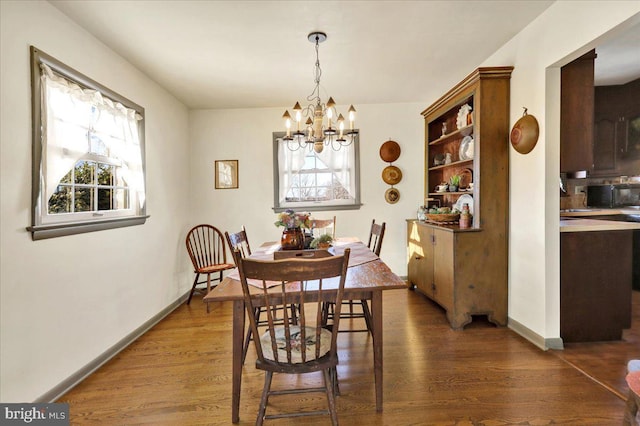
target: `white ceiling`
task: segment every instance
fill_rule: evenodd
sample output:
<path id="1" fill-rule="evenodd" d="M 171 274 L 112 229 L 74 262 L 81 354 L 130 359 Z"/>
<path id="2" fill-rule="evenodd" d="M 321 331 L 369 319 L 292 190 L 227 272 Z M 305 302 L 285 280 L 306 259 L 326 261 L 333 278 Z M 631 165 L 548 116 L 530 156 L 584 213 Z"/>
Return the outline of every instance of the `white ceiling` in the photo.
<path id="1" fill-rule="evenodd" d="M 304 100 L 313 90 L 315 54 L 313 44 L 306 39 L 310 31 L 326 31 L 329 39 L 320 45 L 320 62 L 322 69 L 322 99 L 333 96 L 339 105 L 376 103 L 419 102 L 427 100 L 431 82 L 437 81 L 442 88 L 454 85 L 552 4 L 553 0 L 381 1 L 219 1 L 49 0 L 52 4 L 191 108 L 241 108 L 281 106 Z"/>

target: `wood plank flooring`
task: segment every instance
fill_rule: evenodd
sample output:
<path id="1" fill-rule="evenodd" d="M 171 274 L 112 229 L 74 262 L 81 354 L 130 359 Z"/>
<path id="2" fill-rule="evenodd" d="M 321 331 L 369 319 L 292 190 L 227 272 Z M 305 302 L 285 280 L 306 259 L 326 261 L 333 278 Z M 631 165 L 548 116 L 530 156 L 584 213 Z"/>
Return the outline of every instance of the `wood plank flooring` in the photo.
<path id="1" fill-rule="evenodd" d="M 406 290 L 384 291 L 384 412 L 376 413 L 371 338 L 365 333 L 341 333 L 339 339 L 340 364 L 338 368 L 341 394 L 337 400 L 339 418 L 342 425 L 582 425 L 619 425 L 623 421 L 624 367 L 628 358 L 638 357 L 638 308 L 629 344 L 592 344 L 581 347 L 570 346 L 566 351 L 542 351 L 507 328 L 498 328 L 480 319 L 460 331 L 450 330 L 442 309 L 417 292 Z M 231 425 L 231 303 L 212 304 L 209 315 L 198 297 L 188 306 L 182 306 L 59 400 L 70 404 L 71 424 Z M 255 353 L 251 347 L 244 367 L 240 411 L 240 425 L 254 425 L 264 374 L 254 369 Z M 300 394 L 272 398 L 270 410 L 292 410 L 327 407 L 324 395 Z M 275 377 L 273 388 L 320 382 L 320 375 Z M 270 425 L 325 425 L 330 423 L 328 417 L 315 417 L 266 421 Z"/>

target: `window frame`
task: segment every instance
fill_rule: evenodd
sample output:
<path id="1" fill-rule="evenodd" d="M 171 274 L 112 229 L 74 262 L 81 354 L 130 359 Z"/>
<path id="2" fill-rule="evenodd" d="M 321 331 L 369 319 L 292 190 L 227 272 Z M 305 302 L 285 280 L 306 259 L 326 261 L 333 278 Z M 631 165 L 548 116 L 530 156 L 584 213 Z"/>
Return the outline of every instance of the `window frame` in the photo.
<path id="1" fill-rule="evenodd" d="M 43 220 L 43 216 L 48 214 L 43 198 L 45 193 L 44 171 L 46 167 L 42 157 L 43 144 L 41 96 L 42 92 L 40 64 L 45 64 L 58 74 L 82 87 L 98 91 L 107 98 L 120 103 L 126 107 L 134 110 L 143 118 L 137 122 L 139 138 L 143 181 L 146 189 L 145 120 L 145 112 L 144 108 L 63 63 L 33 46 L 30 46 L 30 55 L 32 98 L 32 202 L 31 226 L 26 228 L 31 234 L 33 240 L 37 240 L 144 224 L 149 216 L 146 212 L 146 196 L 144 203 L 139 207 L 132 209 L 133 213 L 123 217 L 117 215 L 107 218 L 100 218 L 100 212 L 96 212 L 92 217 L 84 218 L 76 214 L 72 220 Z"/>
<path id="2" fill-rule="evenodd" d="M 273 132 L 273 159 L 274 205 L 273 210 L 277 213 L 290 209 L 301 211 L 323 211 L 346 210 L 357 210 L 361 208 L 360 165 L 359 142 L 359 135 L 355 137 L 353 141 L 354 149 L 354 166 L 355 198 L 354 203 L 346 204 L 339 203 L 333 204 L 330 202 L 320 202 L 302 203 L 298 206 L 293 207 L 288 205 L 283 207 L 280 203 L 280 167 L 278 159 L 278 139 L 282 139 L 285 135 L 285 132 Z M 323 149 L 332 149 L 329 145 Z"/>

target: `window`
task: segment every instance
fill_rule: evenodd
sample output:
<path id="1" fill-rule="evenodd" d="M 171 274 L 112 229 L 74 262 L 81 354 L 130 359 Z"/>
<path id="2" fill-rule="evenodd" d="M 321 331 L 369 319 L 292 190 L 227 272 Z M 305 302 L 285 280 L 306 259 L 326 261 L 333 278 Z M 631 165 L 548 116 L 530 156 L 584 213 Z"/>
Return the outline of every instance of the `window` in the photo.
<path id="1" fill-rule="evenodd" d="M 144 109 L 123 97 L 95 82 L 31 46 L 33 122 L 33 201 L 32 226 L 28 227 L 34 240 L 119 227 L 142 224 L 146 221 L 144 174 Z"/>
<path id="2" fill-rule="evenodd" d="M 302 148 L 292 151 L 287 146 L 287 142 L 283 140 L 284 133 L 274 133 L 274 210 L 278 213 L 287 209 L 312 211 L 350 209 L 359 209 L 361 205 L 360 200 L 359 167 L 359 142 L 357 137 L 352 144 L 335 151 L 328 145 L 319 154 L 312 150 Z"/>

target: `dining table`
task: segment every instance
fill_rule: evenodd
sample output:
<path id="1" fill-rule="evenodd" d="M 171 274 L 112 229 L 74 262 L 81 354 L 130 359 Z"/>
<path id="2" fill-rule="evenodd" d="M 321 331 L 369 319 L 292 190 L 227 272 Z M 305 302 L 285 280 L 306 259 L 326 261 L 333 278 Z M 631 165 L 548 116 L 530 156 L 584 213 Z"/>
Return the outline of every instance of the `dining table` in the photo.
<path id="1" fill-rule="evenodd" d="M 329 251 L 330 255 L 341 255 L 348 246 L 351 251 L 344 290 L 343 300 L 368 300 L 371 304 L 371 331 L 373 343 L 375 392 L 376 400 L 376 411 L 381 412 L 383 408 L 383 304 L 382 291 L 407 288 L 406 282 L 395 274 L 389 267 L 364 244 L 356 238 L 337 238 Z M 239 414 L 242 372 L 242 357 L 245 328 L 245 301 L 237 270 L 230 273 L 204 297 L 204 303 L 222 302 L 229 301 L 233 302 L 232 350 L 233 355 L 232 366 L 232 423 L 239 423 Z M 253 258 L 265 260 L 274 260 L 274 253 L 281 252 L 279 244 L 271 242 L 263 244 L 249 256 Z M 255 306 L 260 306 L 261 300 L 258 287 L 249 289 L 256 297 L 251 299 Z M 323 297 L 335 299 L 335 292 L 323 290 Z M 318 300 L 318 292 L 307 292 L 308 298 Z M 303 255 L 308 253 L 302 250 Z"/>

